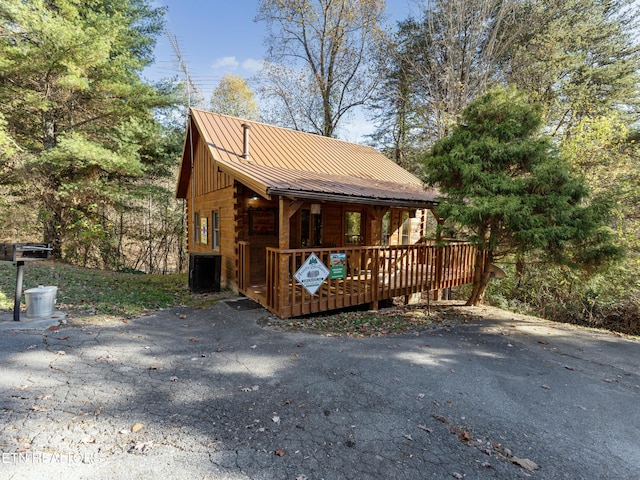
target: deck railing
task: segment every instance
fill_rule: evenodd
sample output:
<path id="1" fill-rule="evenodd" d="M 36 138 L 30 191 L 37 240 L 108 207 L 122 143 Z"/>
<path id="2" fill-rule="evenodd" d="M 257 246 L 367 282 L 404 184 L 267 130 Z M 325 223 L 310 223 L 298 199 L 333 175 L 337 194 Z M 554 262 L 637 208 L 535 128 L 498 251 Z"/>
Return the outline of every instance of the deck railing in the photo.
<path id="1" fill-rule="evenodd" d="M 280 317 L 285 318 L 369 303 L 375 304 L 380 301 L 394 297 L 427 291 L 432 291 L 472 283 L 476 256 L 476 247 L 470 243 L 457 242 L 441 246 L 424 244 L 393 246 L 346 247 L 336 248 L 282 249 L 267 248 L 266 271 L 266 286 L 265 307 Z M 312 252 L 327 266 L 331 265 L 330 254 L 344 252 L 347 262 L 344 278 L 326 279 L 314 295 L 309 294 L 295 278 L 294 274 Z"/>

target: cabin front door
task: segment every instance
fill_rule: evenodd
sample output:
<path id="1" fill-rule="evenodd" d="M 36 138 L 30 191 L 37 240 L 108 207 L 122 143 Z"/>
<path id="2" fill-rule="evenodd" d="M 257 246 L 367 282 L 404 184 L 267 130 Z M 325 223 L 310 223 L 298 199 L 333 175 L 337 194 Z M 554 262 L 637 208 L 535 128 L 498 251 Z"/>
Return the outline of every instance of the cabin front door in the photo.
<path id="1" fill-rule="evenodd" d="M 307 208 L 301 208 L 292 218 L 292 223 L 290 233 L 290 248 L 296 248 L 323 247 L 323 222 L 322 213 L 313 213 L 311 209 Z"/>

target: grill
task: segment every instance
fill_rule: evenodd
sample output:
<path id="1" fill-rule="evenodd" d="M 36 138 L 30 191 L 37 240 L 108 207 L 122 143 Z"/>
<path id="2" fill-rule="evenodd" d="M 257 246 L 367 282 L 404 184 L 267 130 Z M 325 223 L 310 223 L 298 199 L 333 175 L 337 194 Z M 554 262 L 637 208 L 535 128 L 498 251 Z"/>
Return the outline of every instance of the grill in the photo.
<path id="1" fill-rule="evenodd" d="M 20 302 L 22 295 L 22 288 L 25 262 L 49 259 L 52 248 L 47 244 L 23 243 L 0 243 L 0 261 L 13 261 L 17 268 L 16 286 L 13 317 L 14 321 L 20 321 Z"/>

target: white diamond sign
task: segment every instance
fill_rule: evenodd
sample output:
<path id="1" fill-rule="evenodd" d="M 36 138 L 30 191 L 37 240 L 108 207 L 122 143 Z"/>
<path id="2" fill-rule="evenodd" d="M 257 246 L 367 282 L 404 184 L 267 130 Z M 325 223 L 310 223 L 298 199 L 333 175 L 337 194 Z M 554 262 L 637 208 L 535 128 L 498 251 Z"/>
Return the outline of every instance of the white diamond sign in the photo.
<path id="1" fill-rule="evenodd" d="M 294 276 L 297 281 L 312 295 L 315 294 L 329 274 L 329 270 L 315 254 L 313 252 L 305 261 L 297 271 Z"/>

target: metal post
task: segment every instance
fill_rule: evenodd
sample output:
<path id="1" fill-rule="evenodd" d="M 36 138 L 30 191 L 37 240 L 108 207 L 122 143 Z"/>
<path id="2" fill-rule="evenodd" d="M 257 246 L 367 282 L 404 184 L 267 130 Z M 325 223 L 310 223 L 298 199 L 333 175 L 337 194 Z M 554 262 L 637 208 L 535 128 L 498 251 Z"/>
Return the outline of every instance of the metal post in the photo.
<path id="1" fill-rule="evenodd" d="M 14 321 L 20 321 L 20 302 L 22 295 L 23 275 L 24 261 L 16 261 L 17 268 L 16 289 L 15 293 L 14 310 Z"/>

